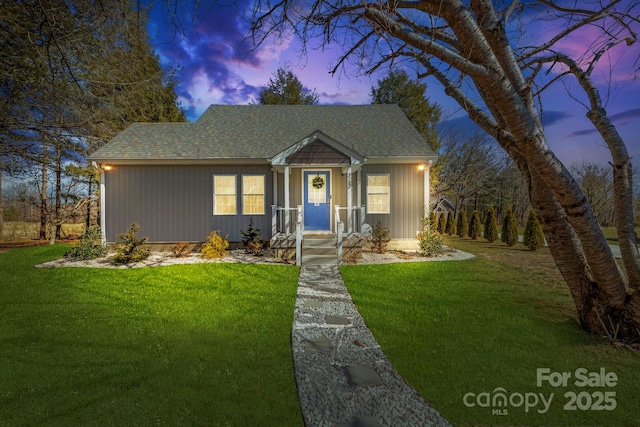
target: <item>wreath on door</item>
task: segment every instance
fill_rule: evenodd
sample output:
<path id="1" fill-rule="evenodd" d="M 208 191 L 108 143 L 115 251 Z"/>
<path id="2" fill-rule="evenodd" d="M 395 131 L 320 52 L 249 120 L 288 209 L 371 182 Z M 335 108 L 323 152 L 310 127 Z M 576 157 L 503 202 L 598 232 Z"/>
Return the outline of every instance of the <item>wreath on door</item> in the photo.
<path id="1" fill-rule="evenodd" d="M 312 186 L 316 189 L 321 189 L 324 187 L 325 183 L 324 179 L 320 176 L 316 176 L 312 181 Z"/>

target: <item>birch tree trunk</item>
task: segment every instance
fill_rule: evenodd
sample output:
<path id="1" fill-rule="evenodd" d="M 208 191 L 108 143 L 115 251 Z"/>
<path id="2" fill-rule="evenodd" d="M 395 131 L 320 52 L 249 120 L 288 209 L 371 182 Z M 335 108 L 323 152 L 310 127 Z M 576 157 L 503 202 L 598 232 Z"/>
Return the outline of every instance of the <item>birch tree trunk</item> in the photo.
<path id="1" fill-rule="evenodd" d="M 588 332 L 631 340 L 640 338 L 640 260 L 633 228 L 631 163 L 625 145 L 604 109 L 600 95 L 589 77 L 606 50 L 625 42 L 628 46 L 637 42 L 639 0 L 625 2 L 588 0 L 560 5 L 546 0 L 501 2 L 486 0 L 397 1 L 388 2 L 349 0 L 315 1 L 303 8 L 294 0 L 284 0 L 275 6 L 267 0 L 257 0 L 253 19 L 254 37 L 261 42 L 271 34 L 291 30 L 304 41 L 320 35 L 326 43 L 345 43 L 344 52 L 333 72 L 351 56 L 360 64 L 366 63 L 365 72 L 372 72 L 387 63 L 411 61 L 422 77 L 434 76 L 446 91 L 475 122 L 494 138 L 516 163 L 529 185 L 530 200 L 539 217 L 555 262 L 570 290 L 580 322 Z M 616 223 L 625 272 L 619 267 L 599 226 L 597 219 L 574 178 L 548 147 L 537 101 L 539 92 L 559 80 L 573 76 L 589 100 L 587 115 L 611 152 L 614 180 Z M 591 40 L 584 40 L 585 50 L 573 58 L 560 52 L 559 42 L 585 26 L 601 31 Z M 536 45 L 520 47 L 536 17 L 556 22 L 557 33 Z M 561 70 L 554 70 L 555 64 L 562 64 Z"/>

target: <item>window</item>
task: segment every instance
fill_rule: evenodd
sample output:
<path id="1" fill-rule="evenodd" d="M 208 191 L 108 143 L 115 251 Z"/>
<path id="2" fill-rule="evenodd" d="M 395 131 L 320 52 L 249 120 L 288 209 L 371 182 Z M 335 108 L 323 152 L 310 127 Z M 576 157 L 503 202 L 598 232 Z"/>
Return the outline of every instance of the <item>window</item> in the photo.
<path id="1" fill-rule="evenodd" d="M 236 215 L 236 175 L 214 175 L 214 215 Z"/>
<path id="2" fill-rule="evenodd" d="M 242 175 L 242 188 L 243 210 L 243 214 L 248 215 L 252 214 L 261 215 L 265 214 L 265 175 Z"/>
<path id="3" fill-rule="evenodd" d="M 390 195 L 389 174 L 381 174 L 377 175 L 367 175 L 367 212 L 374 214 L 386 214 L 390 213 Z"/>

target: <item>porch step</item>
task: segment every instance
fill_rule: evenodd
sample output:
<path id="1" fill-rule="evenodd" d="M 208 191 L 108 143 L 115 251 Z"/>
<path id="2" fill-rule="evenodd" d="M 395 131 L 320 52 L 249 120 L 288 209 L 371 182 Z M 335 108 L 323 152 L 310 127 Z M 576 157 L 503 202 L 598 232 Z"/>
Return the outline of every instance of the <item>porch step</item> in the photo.
<path id="1" fill-rule="evenodd" d="M 302 242 L 302 252 L 301 265 L 337 265 L 337 242 L 335 236 L 304 236 Z"/>

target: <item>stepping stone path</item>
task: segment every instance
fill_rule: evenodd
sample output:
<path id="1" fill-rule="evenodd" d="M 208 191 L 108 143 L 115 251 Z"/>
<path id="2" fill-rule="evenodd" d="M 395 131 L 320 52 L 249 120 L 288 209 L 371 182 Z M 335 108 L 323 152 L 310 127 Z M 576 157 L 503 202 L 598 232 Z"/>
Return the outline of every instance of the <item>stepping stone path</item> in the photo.
<path id="1" fill-rule="evenodd" d="M 292 333 L 292 347 L 296 382 L 305 425 L 309 427 L 338 427 L 361 426 L 368 427 L 391 426 L 451 426 L 448 422 L 419 395 L 392 367 L 358 312 L 346 288 L 336 265 L 308 265 L 301 267 Z"/>

